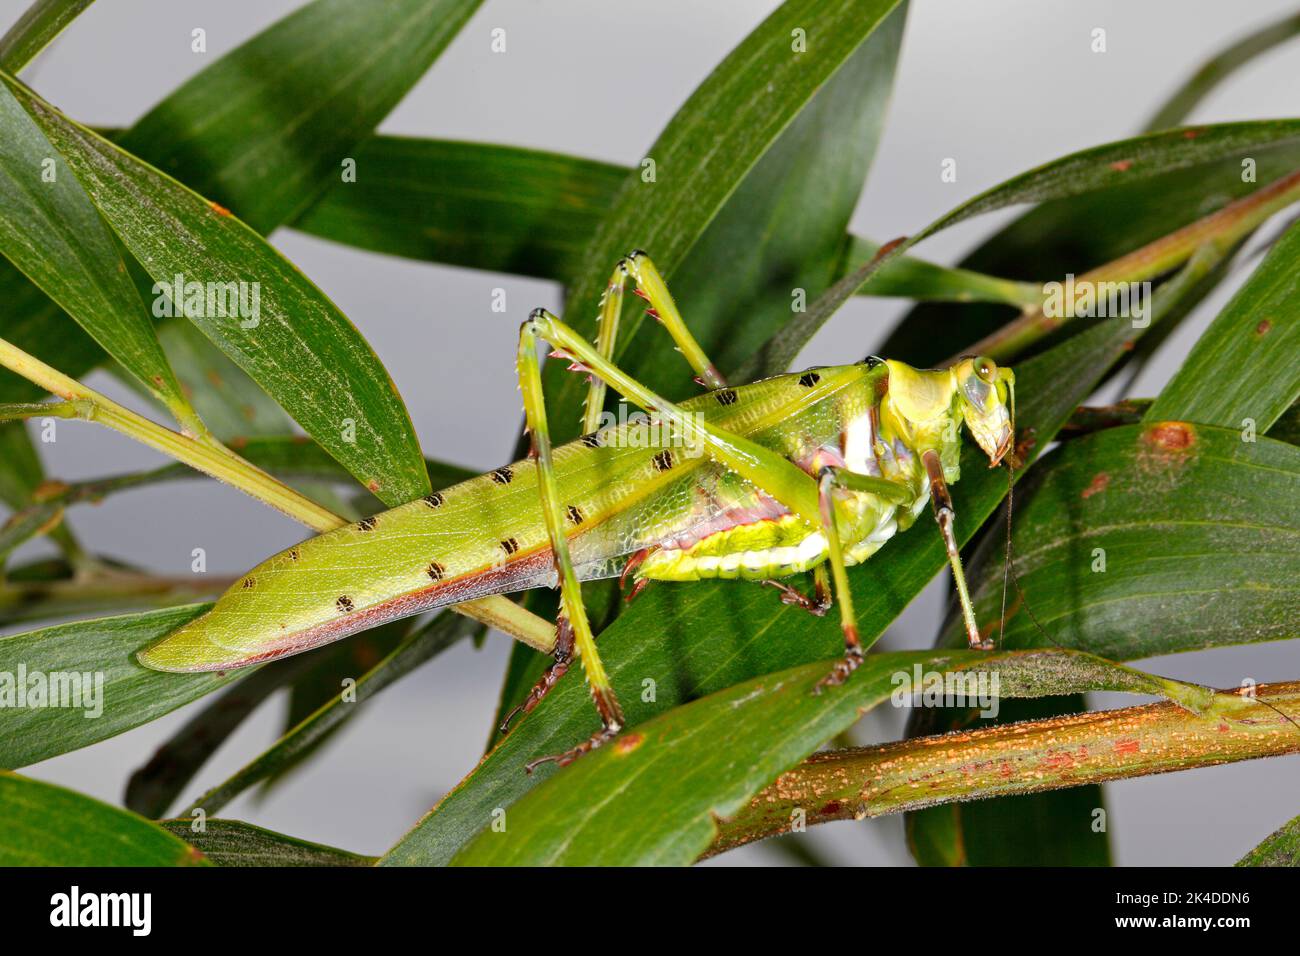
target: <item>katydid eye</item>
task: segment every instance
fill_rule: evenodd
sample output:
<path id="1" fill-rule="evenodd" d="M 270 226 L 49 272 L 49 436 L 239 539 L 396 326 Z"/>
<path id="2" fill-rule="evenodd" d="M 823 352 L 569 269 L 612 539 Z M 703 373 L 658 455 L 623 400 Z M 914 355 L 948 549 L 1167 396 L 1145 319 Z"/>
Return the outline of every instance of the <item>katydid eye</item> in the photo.
<path id="1" fill-rule="evenodd" d="M 977 375 L 981 380 L 990 385 L 994 382 L 996 367 L 990 359 L 983 357 L 976 357 L 974 360 L 974 368 Z"/>

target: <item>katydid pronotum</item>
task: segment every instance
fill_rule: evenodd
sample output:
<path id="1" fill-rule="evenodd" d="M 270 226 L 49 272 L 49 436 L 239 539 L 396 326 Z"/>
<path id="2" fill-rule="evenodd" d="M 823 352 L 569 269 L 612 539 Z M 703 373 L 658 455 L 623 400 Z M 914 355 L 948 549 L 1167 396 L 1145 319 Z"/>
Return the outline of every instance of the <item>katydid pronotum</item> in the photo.
<path id="1" fill-rule="evenodd" d="M 604 297 L 596 346 L 545 310 L 535 310 L 521 328 L 517 364 L 532 452 L 529 458 L 288 548 L 246 573 L 208 611 L 138 655 L 145 666 L 175 672 L 227 670 L 298 653 L 396 618 L 495 594 L 559 585 L 561 604 L 552 663 L 520 709 L 531 710 L 578 656 L 602 722 L 602 730 L 555 759 L 565 764 L 616 735 L 625 719 L 600 658 L 580 593 L 580 581 L 618 576 L 636 589 L 653 580 L 745 579 L 777 586 L 784 600 L 820 614 L 837 602 L 846 648 L 818 689 L 841 684 L 863 659 L 845 568 L 869 559 L 897 530 L 909 528 L 930 501 L 944 541 L 971 646 L 985 649 L 964 578 L 947 485 L 959 478 L 960 431 L 964 423 L 994 467 L 1010 452 L 1014 434 L 1014 374 L 985 357 L 968 357 L 943 370 L 918 370 L 900 362 L 877 359 L 777 376 L 743 386 L 729 386 L 695 341 L 650 257 L 638 250 L 618 262 Z M 679 403 L 668 402 L 623 372 L 612 360 L 625 287 L 629 278 L 695 372 L 706 393 Z M 547 424 L 538 357 L 539 340 L 591 378 L 582 438 L 553 449 Z M 606 387 L 611 387 L 650 416 L 600 427 Z M 811 571 L 815 579 L 812 598 L 777 579 Z"/>

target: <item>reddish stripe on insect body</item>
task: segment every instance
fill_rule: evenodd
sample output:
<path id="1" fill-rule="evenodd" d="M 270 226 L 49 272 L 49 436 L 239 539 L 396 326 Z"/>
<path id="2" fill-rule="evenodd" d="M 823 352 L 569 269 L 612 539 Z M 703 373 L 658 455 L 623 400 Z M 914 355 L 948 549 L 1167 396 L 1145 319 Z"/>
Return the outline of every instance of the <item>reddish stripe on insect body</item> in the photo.
<path id="1" fill-rule="evenodd" d="M 553 569 L 553 559 L 549 546 L 523 553 L 496 567 L 475 571 L 397 595 L 390 599 L 364 608 L 356 609 L 313 627 L 291 633 L 245 658 L 224 661 L 206 670 L 227 670 L 264 662 L 305 651 L 387 622 L 439 607 L 460 603 L 491 594 L 506 593 L 519 589 L 516 582 Z"/>

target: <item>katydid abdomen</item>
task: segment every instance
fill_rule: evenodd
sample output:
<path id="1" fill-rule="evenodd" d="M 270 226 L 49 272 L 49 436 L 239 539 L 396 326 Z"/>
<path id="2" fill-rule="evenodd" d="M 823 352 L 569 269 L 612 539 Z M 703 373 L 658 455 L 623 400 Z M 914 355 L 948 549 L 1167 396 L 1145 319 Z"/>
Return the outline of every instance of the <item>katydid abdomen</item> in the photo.
<path id="1" fill-rule="evenodd" d="M 393 619 L 489 595 L 556 585 L 556 572 L 546 530 L 539 514 L 536 462 L 529 458 L 288 548 L 246 573 L 204 614 L 139 655 L 146 666 L 169 671 L 226 670 L 301 652 Z M 554 450 L 554 461 L 574 563 L 583 580 L 619 575 L 632 555 L 647 555 L 636 570 L 640 577 L 679 580 L 713 577 L 769 578 L 807 569 L 825 558 L 826 539 L 816 529 L 654 421 L 613 425 Z M 880 472 L 873 423 L 879 416 L 876 384 L 884 377 L 884 366 L 859 364 L 775 377 L 749 385 L 716 390 L 680 404 L 706 421 L 773 449 L 812 472 L 828 459 Z M 864 560 L 898 527 L 897 505 L 869 494 L 845 493 L 838 516 L 850 560 Z M 886 470 L 915 489 L 914 499 L 902 508 L 904 526 L 927 499 L 920 473 L 901 443 L 883 450 Z"/>

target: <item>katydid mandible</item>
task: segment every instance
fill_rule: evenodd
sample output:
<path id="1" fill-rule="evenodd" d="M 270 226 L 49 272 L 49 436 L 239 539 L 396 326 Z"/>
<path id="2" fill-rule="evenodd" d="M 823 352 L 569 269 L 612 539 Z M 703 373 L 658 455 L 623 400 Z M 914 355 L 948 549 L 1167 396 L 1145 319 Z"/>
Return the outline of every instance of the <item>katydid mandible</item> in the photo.
<path id="1" fill-rule="evenodd" d="M 229 670 L 305 651 L 393 619 L 494 594 L 559 585 L 562 600 L 551 665 L 520 708 L 530 711 L 578 657 L 602 722 L 601 731 L 555 759 L 564 764 L 617 735 L 625 720 L 596 646 L 581 596 L 580 581 L 617 577 L 636 590 L 655 580 L 742 579 L 776 586 L 784 601 L 820 614 L 837 602 L 846 649 L 818 688 L 840 685 L 863 659 L 845 568 L 865 561 L 899 530 L 906 530 L 930 502 L 948 554 L 970 645 L 988 650 L 975 619 L 961 564 L 948 485 L 959 478 L 960 433 L 963 423 L 995 467 L 1013 446 L 1014 374 L 985 357 L 967 357 L 942 370 L 918 370 L 898 361 L 874 359 L 729 386 L 695 341 L 649 256 L 638 250 L 618 262 L 603 299 L 596 346 L 545 310 L 535 310 L 521 327 L 517 365 L 532 450 L 527 459 L 290 547 L 247 572 L 205 613 L 138 655 L 146 667 L 175 672 Z M 678 404 L 660 397 L 620 370 L 612 360 L 625 287 L 629 278 L 708 391 Z M 554 449 L 549 438 L 537 350 L 540 341 L 591 378 L 582 438 Z M 649 415 L 600 426 L 607 386 Z M 815 577 L 811 597 L 778 579 L 806 572 Z"/>

